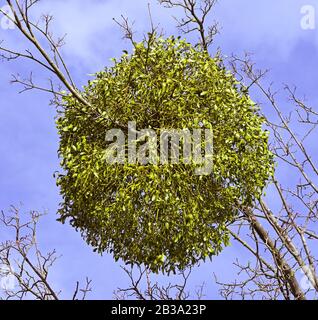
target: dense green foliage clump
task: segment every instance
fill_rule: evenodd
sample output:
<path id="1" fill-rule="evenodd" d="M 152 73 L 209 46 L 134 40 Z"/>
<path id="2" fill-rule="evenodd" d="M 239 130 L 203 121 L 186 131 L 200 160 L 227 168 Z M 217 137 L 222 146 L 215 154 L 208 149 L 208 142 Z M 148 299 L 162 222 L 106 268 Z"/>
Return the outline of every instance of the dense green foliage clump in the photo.
<path id="1" fill-rule="evenodd" d="M 96 79 L 90 82 L 82 94 L 91 102 L 92 108 L 82 105 L 70 96 L 64 99 L 66 106 L 57 121 L 60 138 L 60 154 L 63 171 L 57 177 L 63 199 L 59 213 L 62 222 L 69 218 L 71 225 L 80 230 L 85 240 L 99 252 L 111 252 L 116 260 L 121 259 L 128 263 L 143 263 L 153 271 L 173 271 L 196 263 L 202 259 L 218 254 L 228 242 L 227 224 L 237 216 L 237 202 L 248 206 L 259 196 L 273 170 L 271 153 L 268 148 L 268 135 L 262 129 L 263 119 L 259 114 L 256 106 L 230 72 L 225 69 L 219 59 L 210 57 L 207 52 L 195 48 L 181 39 L 154 37 L 135 45 L 133 54 L 124 54 L 114 65 L 97 74 Z M 209 175 L 195 175 L 195 164 L 110 164 L 105 162 L 105 150 L 108 144 L 105 140 L 105 131 L 115 128 L 127 128 L 128 121 L 136 121 L 137 129 L 151 128 L 159 132 L 160 128 L 189 128 L 212 127 L 214 140 L 213 172 Z"/>

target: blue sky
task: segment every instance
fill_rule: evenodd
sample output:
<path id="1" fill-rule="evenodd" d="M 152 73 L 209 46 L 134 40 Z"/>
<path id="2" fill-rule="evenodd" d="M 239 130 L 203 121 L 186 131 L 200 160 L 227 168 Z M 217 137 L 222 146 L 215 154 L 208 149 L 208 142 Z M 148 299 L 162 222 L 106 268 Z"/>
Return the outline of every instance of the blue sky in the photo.
<path id="1" fill-rule="evenodd" d="M 18 95 L 19 88 L 8 83 L 13 72 L 27 75 L 31 70 L 39 81 L 45 81 L 48 76 L 43 70 L 30 62 L 17 61 L 13 63 L 0 63 L 0 156 L 0 209 L 7 210 L 11 204 L 18 205 L 22 203 L 23 212 L 32 209 L 42 211 L 47 210 L 48 214 L 42 221 L 39 231 L 39 240 L 44 250 L 56 249 L 62 256 L 55 266 L 51 278 L 56 288 L 62 290 L 62 297 L 66 298 L 71 296 L 76 280 L 83 280 L 87 276 L 93 280 L 93 292 L 89 297 L 100 299 L 112 298 L 112 292 L 119 286 L 127 286 L 127 279 L 120 268 L 120 263 L 115 263 L 110 255 L 101 257 L 94 253 L 71 227 L 56 222 L 56 213 L 60 199 L 53 175 L 54 171 L 59 170 L 59 161 L 57 156 L 58 140 L 54 120 L 55 112 L 53 107 L 49 105 L 49 95 L 34 91 Z M 254 53 L 254 59 L 259 67 L 272 69 L 267 79 L 279 87 L 283 83 L 295 84 L 313 106 L 318 100 L 317 80 L 318 60 L 318 30 L 302 30 L 300 23 L 302 16 L 300 12 L 302 5 L 313 5 L 318 12 L 318 2 L 311 0 L 220 0 L 211 18 L 211 23 L 214 19 L 219 22 L 222 28 L 213 45 L 212 52 L 219 46 L 225 56 L 234 53 L 241 55 L 245 51 Z M 54 31 L 58 36 L 67 33 L 66 44 L 63 50 L 64 57 L 79 86 L 85 84 L 89 78 L 88 74 L 98 71 L 108 64 L 110 58 L 119 56 L 125 48 L 130 50 L 130 44 L 122 38 L 122 33 L 112 18 L 119 18 L 121 14 L 135 21 L 134 28 L 140 36 L 149 29 L 150 24 L 147 12 L 147 3 L 150 3 L 154 22 L 164 29 L 167 35 L 178 33 L 171 15 L 179 15 L 178 11 L 161 8 L 155 0 L 63 0 L 43 0 L 34 12 L 34 16 L 47 12 L 54 15 Z M 246 252 L 234 243 L 211 262 L 206 263 L 195 269 L 190 280 L 190 290 L 205 281 L 207 298 L 218 298 L 217 287 L 213 281 L 213 271 L 223 280 L 236 279 L 232 263 L 236 258 L 247 260 Z M 0 39 L 5 39 L 8 46 L 17 49 L 25 49 L 30 46 L 13 30 L 4 30 L 0 28 Z M 288 108 L 287 101 L 282 100 L 282 105 Z M 189 40 L 194 41 L 196 36 L 189 36 Z M 312 149 L 318 146 L 312 142 Z M 0 0 L 0 8 L 5 2 Z M 318 13 L 316 24 L 318 28 Z"/>

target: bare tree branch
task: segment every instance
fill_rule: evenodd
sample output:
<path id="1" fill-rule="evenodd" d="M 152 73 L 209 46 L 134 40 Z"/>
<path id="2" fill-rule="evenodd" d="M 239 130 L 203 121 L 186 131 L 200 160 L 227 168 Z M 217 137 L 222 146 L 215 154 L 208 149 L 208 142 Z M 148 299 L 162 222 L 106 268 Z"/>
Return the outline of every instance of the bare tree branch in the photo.
<path id="1" fill-rule="evenodd" d="M 200 36 L 200 43 L 203 49 L 207 50 L 212 43 L 216 34 L 218 33 L 218 23 L 215 23 L 211 26 L 205 27 L 206 19 L 208 15 L 217 2 L 217 0 L 204 0 L 200 1 L 192 0 L 159 0 L 159 3 L 163 5 L 167 8 L 182 8 L 184 12 L 185 17 L 180 20 L 175 18 L 177 22 L 177 26 L 183 34 L 187 34 L 197 30 Z"/>
<path id="2" fill-rule="evenodd" d="M 7 232 L 11 231 L 12 239 L 3 241 L 0 245 L 0 268 L 7 270 L 6 277 L 12 277 L 15 284 L 10 287 L 4 288 L 4 299 L 27 299 L 34 298 L 40 300 L 58 300 L 61 292 L 56 290 L 50 281 L 50 273 L 51 269 L 59 257 L 54 250 L 45 254 L 41 250 L 37 241 L 37 228 L 39 220 L 43 215 L 35 211 L 31 211 L 27 220 L 21 215 L 19 209 L 12 206 L 9 215 L 2 211 L 0 217 L 0 229 Z M 77 299 L 80 293 L 84 300 L 91 289 L 91 280 L 86 278 L 86 285 L 80 289 L 78 281 L 74 292 L 73 299 Z"/>

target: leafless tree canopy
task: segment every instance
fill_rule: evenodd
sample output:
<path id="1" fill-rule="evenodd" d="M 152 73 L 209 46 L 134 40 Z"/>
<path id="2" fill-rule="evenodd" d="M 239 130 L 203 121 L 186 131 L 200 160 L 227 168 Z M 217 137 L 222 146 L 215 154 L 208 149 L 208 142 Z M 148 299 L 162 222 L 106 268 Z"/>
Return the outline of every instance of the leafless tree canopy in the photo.
<path id="1" fill-rule="evenodd" d="M 276 157 L 277 163 L 276 175 L 269 184 L 272 202 L 265 196 L 252 207 L 239 206 L 240 214 L 237 220 L 228 226 L 233 239 L 243 246 L 250 255 L 249 263 L 243 264 L 235 258 L 234 267 L 237 271 L 237 279 L 230 283 L 224 283 L 217 274 L 216 281 L 220 286 L 220 294 L 227 299 L 247 298 L 262 299 L 295 299 L 300 300 L 317 298 L 318 289 L 317 264 L 317 233 L 318 173 L 317 159 L 311 150 L 309 141 L 316 139 L 316 129 L 318 122 L 318 112 L 298 96 L 296 88 L 286 85 L 283 91 L 288 97 L 288 104 L 281 105 L 282 91 L 276 92 L 273 85 L 267 86 L 263 84 L 268 71 L 258 70 L 249 54 L 242 57 L 233 56 L 224 60 L 224 66 L 229 67 L 248 93 L 261 95 L 262 112 L 271 135 L 271 148 Z M 13 61 L 22 58 L 32 61 L 43 67 L 52 76 L 49 87 L 43 88 L 34 82 L 32 72 L 29 77 L 14 76 L 13 81 L 23 86 L 21 92 L 32 89 L 37 89 L 52 93 L 55 104 L 59 105 L 61 96 L 68 93 L 85 105 L 92 108 L 87 98 L 78 90 L 59 50 L 64 44 L 64 37 L 55 37 L 49 28 L 53 17 L 45 15 L 38 21 L 30 21 L 30 11 L 39 0 L 7 1 L 7 5 L 12 9 L 13 17 L 1 11 L 33 47 L 22 52 L 6 47 L 4 42 L 0 42 L 0 55 L 4 60 Z M 59 295 L 49 282 L 49 271 L 57 257 L 55 251 L 44 255 L 39 251 L 36 239 L 36 225 L 40 215 L 34 211 L 29 222 L 22 222 L 18 210 L 13 208 L 13 215 L 7 216 L 3 213 L 0 222 L 5 226 L 12 229 L 15 235 L 13 239 L 3 242 L 0 247 L 0 263 L 8 267 L 18 283 L 18 290 L 6 292 L 6 298 L 16 297 L 21 298 L 32 296 L 38 299 L 58 299 Z M 199 36 L 199 44 L 205 51 L 209 49 L 218 30 L 217 24 L 208 25 L 208 17 L 217 1 L 213 0 L 160 0 L 159 2 L 168 8 L 178 8 L 183 10 L 184 18 L 177 20 L 177 26 L 184 33 L 197 32 Z M 179 285 L 171 284 L 163 288 L 157 283 L 151 283 L 148 271 L 138 267 L 137 275 L 131 270 L 123 268 L 131 283 L 129 288 L 116 290 L 116 298 L 134 297 L 140 299 L 185 299 L 189 296 L 185 289 L 189 275 L 186 271 L 182 274 L 184 282 Z M 133 32 L 127 19 L 123 18 L 122 22 L 117 22 L 125 31 L 125 36 L 132 40 Z M 81 291 L 77 283 L 73 299 L 77 298 L 80 292 L 84 298 L 91 288 L 89 280 Z M 282 180 L 283 172 L 287 172 L 289 176 Z M 56 78 L 60 84 L 55 85 Z M 142 279 L 147 279 L 143 285 Z"/>
<path id="2" fill-rule="evenodd" d="M 145 268 L 138 266 L 134 267 L 122 267 L 123 270 L 128 277 L 130 282 L 130 286 L 126 288 L 118 288 L 114 293 L 114 297 L 119 300 L 134 298 L 140 300 L 184 300 L 189 299 L 191 295 L 187 288 L 188 280 L 191 274 L 191 269 L 179 272 L 180 282 L 178 283 L 172 283 L 170 282 L 166 285 L 160 285 L 158 282 L 151 279 L 151 273 Z M 204 296 L 205 283 L 198 286 L 194 293 L 194 298 L 201 300 Z"/>
<path id="3" fill-rule="evenodd" d="M 204 0 L 200 1 L 194 0 L 159 0 L 159 3 L 163 4 L 166 8 L 182 8 L 184 14 L 184 18 L 179 19 L 175 18 L 178 27 L 182 33 L 187 34 L 193 32 L 198 32 L 200 37 L 199 40 L 201 45 L 203 49 L 208 50 L 209 46 L 212 44 L 214 37 L 218 32 L 218 23 L 215 22 L 212 26 L 207 26 L 206 23 L 207 18 L 213 7 L 214 7 L 218 0 Z"/>
<path id="4" fill-rule="evenodd" d="M 230 228 L 233 238 L 243 245 L 251 254 L 252 258 L 251 262 L 244 266 L 236 262 L 240 274 L 245 273 L 247 279 L 243 281 L 224 285 L 221 292 L 224 297 L 229 298 L 240 296 L 272 298 L 297 299 L 316 298 L 318 290 L 317 265 L 317 189 L 317 164 L 314 155 L 310 150 L 310 143 L 306 142 L 315 137 L 315 130 L 318 123 L 317 112 L 306 104 L 304 100 L 298 97 L 296 89 L 286 85 L 283 89 L 283 93 L 274 90 L 272 85 L 266 88 L 263 84 L 267 71 L 257 70 L 249 54 L 242 58 L 232 56 L 228 62 L 237 78 L 244 83 L 248 89 L 255 90 L 262 95 L 263 114 L 267 121 L 267 127 L 271 134 L 271 148 L 276 157 L 277 163 L 276 175 L 270 183 L 269 187 L 272 193 L 271 197 L 275 197 L 275 203 L 268 203 L 265 197 L 256 203 L 254 208 L 241 208 L 241 217 Z M 287 96 L 289 104 L 287 108 L 280 107 L 281 95 Z M 283 172 L 289 172 L 286 181 L 282 180 Z"/>
<path id="5" fill-rule="evenodd" d="M 58 300 L 61 292 L 55 288 L 54 284 L 51 283 L 50 272 L 56 261 L 59 257 L 55 250 L 44 254 L 37 241 L 37 228 L 39 221 L 43 214 L 33 211 L 28 214 L 22 214 L 18 208 L 12 207 L 8 214 L 2 211 L 0 217 L 0 227 L 1 233 L 10 234 L 11 238 L 0 243 L 0 280 L 4 281 L 7 279 L 8 283 L 3 282 L 3 289 L 0 293 L 0 299 L 27 299 L 50 300 Z M 73 295 L 70 299 L 76 300 L 81 299 L 85 299 L 87 295 L 91 290 L 91 280 L 86 278 L 86 283 L 82 288 L 77 281 Z"/>

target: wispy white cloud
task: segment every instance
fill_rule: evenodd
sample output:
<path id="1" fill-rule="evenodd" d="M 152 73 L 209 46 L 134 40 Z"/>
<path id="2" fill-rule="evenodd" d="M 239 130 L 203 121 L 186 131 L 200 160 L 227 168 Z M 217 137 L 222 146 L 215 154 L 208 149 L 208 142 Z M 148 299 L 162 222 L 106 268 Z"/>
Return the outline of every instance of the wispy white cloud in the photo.
<path id="1" fill-rule="evenodd" d="M 145 33 L 150 28 L 150 24 L 147 5 L 150 0 L 143 0 L 133 1 L 129 0 L 113 1 L 79 1 L 71 0 L 65 1 L 59 0 L 55 0 L 53 6 L 51 1 L 44 1 L 36 9 L 33 16 L 38 16 L 42 13 L 48 13 L 54 15 L 54 27 L 55 33 L 61 35 L 67 33 L 66 41 L 67 45 L 64 50 L 65 54 L 74 59 L 79 59 L 83 65 L 92 66 L 98 66 L 105 65 L 107 59 L 119 54 L 124 47 L 129 45 L 122 41 L 123 34 L 119 27 L 113 20 L 113 18 L 120 19 L 121 14 L 133 21 L 135 20 L 134 29 Z M 170 18 L 166 11 L 153 0 L 151 7 L 155 23 L 159 22 L 163 23 Z"/>
<path id="2" fill-rule="evenodd" d="M 310 34 L 315 38 L 315 43 L 318 44 L 318 30 L 303 30 L 300 23 L 302 18 L 301 9 L 304 5 L 312 5 L 318 11 L 318 2 L 311 0 L 279 0 L 256 1 L 244 0 L 237 1 L 229 0 L 224 0 L 219 2 L 215 12 L 223 27 L 220 45 L 224 44 L 228 48 L 236 48 L 240 50 L 268 52 L 269 55 L 278 55 L 286 58 L 290 53 L 298 42 L 305 38 Z"/>

